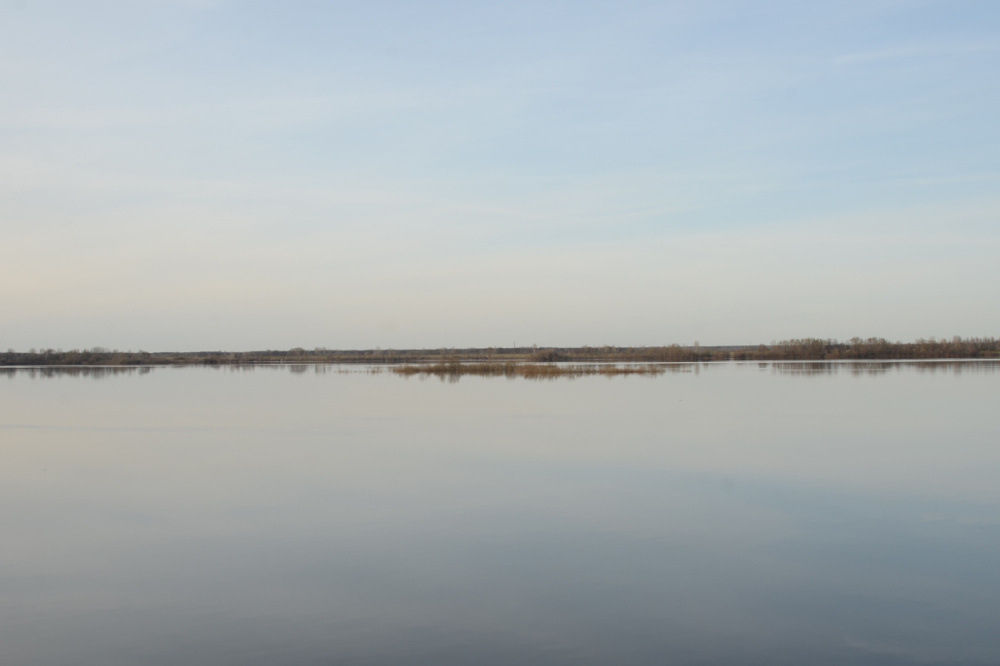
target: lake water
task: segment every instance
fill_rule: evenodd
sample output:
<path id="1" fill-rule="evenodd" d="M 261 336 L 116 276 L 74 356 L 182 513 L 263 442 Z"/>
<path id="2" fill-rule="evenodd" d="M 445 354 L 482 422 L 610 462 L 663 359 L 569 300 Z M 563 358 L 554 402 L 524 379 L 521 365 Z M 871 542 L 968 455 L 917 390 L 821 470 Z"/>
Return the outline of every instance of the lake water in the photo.
<path id="1" fill-rule="evenodd" d="M 675 366 L 663 376 L 538 381 L 467 377 L 457 382 L 409 379 L 356 367 L 159 368 L 144 372 L 7 370 L 0 374 L 0 659 L 3 666 L 436 664 L 1000 664 L 1000 367 L 986 362 L 927 364 L 708 364 Z"/>

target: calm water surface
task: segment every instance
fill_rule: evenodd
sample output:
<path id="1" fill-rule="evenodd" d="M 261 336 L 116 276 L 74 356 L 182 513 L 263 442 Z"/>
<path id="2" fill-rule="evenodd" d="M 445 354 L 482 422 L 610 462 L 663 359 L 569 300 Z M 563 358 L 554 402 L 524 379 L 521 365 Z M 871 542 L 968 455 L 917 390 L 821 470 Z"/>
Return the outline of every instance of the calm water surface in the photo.
<path id="1" fill-rule="evenodd" d="M 0 380 L 0 665 L 236 664 L 1000 664 L 1000 369 L 988 363 L 935 364 L 710 364 L 678 366 L 664 376 L 532 381 L 469 377 L 453 383 L 317 367 L 255 369 L 161 368 L 142 373 L 5 371 Z"/>

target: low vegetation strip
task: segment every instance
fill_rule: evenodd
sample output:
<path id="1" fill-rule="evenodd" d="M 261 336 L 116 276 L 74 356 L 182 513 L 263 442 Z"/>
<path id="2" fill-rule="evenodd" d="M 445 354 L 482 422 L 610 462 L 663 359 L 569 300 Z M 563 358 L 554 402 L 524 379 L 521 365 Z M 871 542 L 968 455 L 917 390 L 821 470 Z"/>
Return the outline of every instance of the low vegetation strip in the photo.
<path id="1" fill-rule="evenodd" d="M 665 367 L 661 365 L 645 364 L 640 365 L 596 364 L 585 365 L 577 364 L 558 365 L 551 363 L 492 362 L 480 363 L 454 362 L 419 365 L 408 365 L 392 366 L 391 371 L 399 375 L 424 377 L 433 376 L 442 379 L 456 379 L 465 375 L 477 376 L 539 379 L 570 378 L 593 375 L 615 376 L 620 375 L 659 375 L 665 373 Z"/>

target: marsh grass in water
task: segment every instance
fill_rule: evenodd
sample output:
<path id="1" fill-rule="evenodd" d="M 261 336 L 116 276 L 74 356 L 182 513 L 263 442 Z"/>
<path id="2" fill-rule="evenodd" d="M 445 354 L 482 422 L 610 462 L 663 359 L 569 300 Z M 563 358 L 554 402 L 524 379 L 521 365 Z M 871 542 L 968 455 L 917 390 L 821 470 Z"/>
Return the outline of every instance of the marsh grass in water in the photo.
<path id="1" fill-rule="evenodd" d="M 456 380 L 463 376 L 470 375 L 476 376 L 539 379 L 573 378 L 596 375 L 610 376 L 631 375 L 653 376 L 662 374 L 667 370 L 665 365 L 649 364 L 621 365 L 615 364 L 570 364 L 499 362 L 465 363 L 455 361 L 423 365 L 411 364 L 392 367 L 391 371 L 398 375 L 426 377 L 434 376 L 444 380 Z"/>

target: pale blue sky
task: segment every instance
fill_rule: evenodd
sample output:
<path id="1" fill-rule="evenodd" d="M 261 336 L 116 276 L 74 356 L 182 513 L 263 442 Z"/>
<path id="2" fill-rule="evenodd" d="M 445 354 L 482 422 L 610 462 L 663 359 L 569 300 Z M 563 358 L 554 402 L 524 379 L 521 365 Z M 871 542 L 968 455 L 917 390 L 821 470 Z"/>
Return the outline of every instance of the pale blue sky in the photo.
<path id="1" fill-rule="evenodd" d="M 0 348 L 105 346 L 137 349 L 626 344 L 765 342 L 784 337 L 876 335 L 892 338 L 1000 334 L 1000 3 L 994 2 L 361 2 L 275 2 L 172 0 L 60 2 L 0 1 Z"/>

